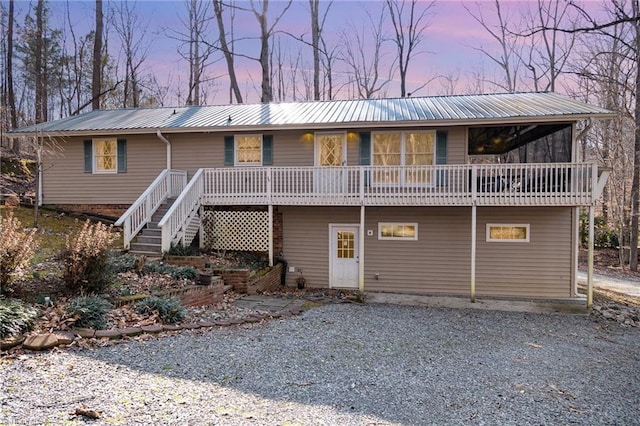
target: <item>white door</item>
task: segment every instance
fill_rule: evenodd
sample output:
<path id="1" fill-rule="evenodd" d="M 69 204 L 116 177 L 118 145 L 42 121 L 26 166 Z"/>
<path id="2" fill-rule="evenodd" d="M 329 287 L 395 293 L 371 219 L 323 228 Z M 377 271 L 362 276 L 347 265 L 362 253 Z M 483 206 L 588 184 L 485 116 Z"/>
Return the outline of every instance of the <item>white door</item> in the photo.
<path id="1" fill-rule="evenodd" d="M 359 227 L 355 225 L 330 225 L 330 288 L 340 288 L 357 289 L 359 286 L 359 257 L 358 246 Z"/>
<path id="2" fill-rule="evenodd" d="M 343 193 L 346 189 L 345 184 L 346 184 L 344 172 L 342 166 L 346 165 L 346 139 L 344 133 L 318 133 L 315 137 L 316 152 L 315 159 L 317 170 L 314 177 L 314 187 L 316 192 L 327 194 Z"/>

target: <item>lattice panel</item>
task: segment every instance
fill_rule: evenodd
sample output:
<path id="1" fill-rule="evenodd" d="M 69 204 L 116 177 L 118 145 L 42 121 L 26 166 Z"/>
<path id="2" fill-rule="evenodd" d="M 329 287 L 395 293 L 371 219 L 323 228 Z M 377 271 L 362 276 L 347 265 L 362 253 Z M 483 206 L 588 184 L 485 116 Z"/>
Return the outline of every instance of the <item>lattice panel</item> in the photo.
<path id="1" fill-rule="evenodd" d="M 203 243 L 206 248 L 225 250 L 267 251 L 269 246 L 268 212 L 252 211 L 203 211 L 202 218 L 204 239 Z"/>

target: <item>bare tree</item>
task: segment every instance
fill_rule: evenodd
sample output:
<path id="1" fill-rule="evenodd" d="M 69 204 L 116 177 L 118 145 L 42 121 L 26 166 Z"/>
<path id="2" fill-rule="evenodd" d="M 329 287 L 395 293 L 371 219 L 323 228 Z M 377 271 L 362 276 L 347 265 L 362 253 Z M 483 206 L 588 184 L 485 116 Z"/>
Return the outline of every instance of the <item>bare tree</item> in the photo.
<path id="1" fill-rule="evenodd" d="M 270 25 L 268 17 L 269 0 L 250 0 L 251 9 L 260 27 L 260 52 L 258 60 L 260 64 L 262 72 L 261 95 L 261 102 L 266 103 L 273 101 L 273 91 L 271 79 L 270 64 L 270 55 L 269 51 L 270 45 L 270 40 L 274 33 L 275 28 L 287 11 L 291 5 L 293 0 L 288 0 L 279 15 L 275 18 Z"/>
<path id="2" fill-rule="evenodd" d="M 497 25 L 491 25 L 489 21 L 483 14 L 483 6 L 476 2 L 476 10 L 472 11 L 470 7 L 464 2 L 463 6 L 467 11 L 500 46 L 499 53 L 493 53 L 482 46 L 474 48 L 481 52 L 493 62 L 501 69 L 503 75 L 499 80 L 492 82 L 500 89 L 511 93 L 517 90 L 519 78 L 518 75 L 521 65 L 517 31 L 509 28 L 510 17 L 504 14 L 499 0 L 494 0 L 495 16 L 497 19 Z"/>
<path id="3" fill-rule="evenodd" d="M 417 0 L 386 0 L 386 4 L 394 29 L 394 41 L 397 51 L 397 61 L 400 77 L 400 93 L 401 97 L 407 96 L 407 81 L 406 83 L 408 69 L 413 58 L 419 53 L 416 49 L 423 40 L 425 31 L 429 25 L 427 21 L 430 11 L 435 5 L 435 1 L 425 2 L 420 2 Z"/>
<path id="4" fill-rule="evenodd" d="M 234 55 L 233 48 L 233 35 L 230 44 L 227 39 L 227 34 L 225 29 L 224 14 L 226 4 L 221 0 L 212 0 L 218 28 L 218 45 L 224 56 L 227 66 L 227 70 L 230 83 L 230 98 L 229 102 L 233 103 L 234 96 L 237 103 L 243 103 L 243 98 L 240 89 L 235 71 Z M 233 7 L 230 8 L 231 18 L 231 27 L 233 27 L 234 9 Z"/>
<path id="5" fill-rule="evenodd" d="M 344 49 L 341 53 L 341 60 L 346 64 L 351 76 L 350 82 L 354 87 L 359 98 L 369 99 L 380 93 L 392 79 L 394 65 L 393 60 L 386 72 L 382 70 L 383 62 L 383 47 L 389 41 L 383 34 L 385 9 L 383 7 L 378 18 L 374 20 L 368 10 L 364 11 L 368 18 L 368 27 L 363 26 L 359 32 L 353 24 L 350 31 L 343 31 L 342 36 L 344 44 Z"/>
<path id="6" fill-rule="evenodd" d="M 18 124 L 17 119 L 17 114 L 14 88 L 13 65 L 14 47 L 13 49 L 14 27 L 14 0 L 10 0 L 9 3 L 7 22 L 6 51 L 6 92 L 7 90 L 6 105 L 9 110 L 10 122 L 11 128 L 17 128 Z"/>
<path id="7" fill-rule="evenodd" d="M 124 56 L 124 82 L 122 102 L 122 107 L 137 107 L 140 105 L 141 92 L 141 67 L 146 59 L 150 47 L 145 38 L 147 33 L 148 23 L 141 20 L 136 13 L 134 3 L 125 0 L 115 7 L 114 27 L 120 39 Z"/>
<path id="8" fill-rule="evenodd" d="M 102 0 L 96 0 L 95 13 L 95 26 L 92 63 L 92 109 L 95 110 L 100 109 L 100 100 L 99 96 L 102 88 L 102 52 L 103 20 L 103 15 Z"/>
<path id="9" fill-rule="evenodd" d="M 573 50 L 576 40 L 576 33 L 567 34 L 560 32 L 556 29 L 565 26 L 569 28 L 576 26 L 575 19 L 570 14 L 572 8 L 569 3 L 552 0 L 538 0 L 529 16 L 529 28 L 546 28 L 541 31 L 526 38 L 529 44 L 528 52 L 523 52 L 521 59 L 527 69 L 531 74 L 534 91 L 555 91 L 558 77 L 564 72 Z"/>

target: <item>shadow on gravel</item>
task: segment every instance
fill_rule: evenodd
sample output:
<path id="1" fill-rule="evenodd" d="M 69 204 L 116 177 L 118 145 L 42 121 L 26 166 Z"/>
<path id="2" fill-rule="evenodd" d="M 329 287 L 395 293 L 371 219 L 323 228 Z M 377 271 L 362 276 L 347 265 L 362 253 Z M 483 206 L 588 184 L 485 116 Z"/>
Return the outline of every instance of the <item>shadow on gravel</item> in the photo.
<path id="1" fill-rule="evenodd" d="M 242 404 L 233 398 L 249 397 L 262 402 L 254 407 L 249 422 L 253 424 L 281 424 L 292 421 L 304 424 L 363 423 L 436 424 L 637 424 L 640 417 L 640 334 L 638 329 L 625 328 L 615 323 L 601 323 L 585 316 L 442 309 L 374 304 L 360 305 L 327 305 L 307 311 L 301 316 L 252 326 L 180 335 L 77 352 L 78 355 L 126 367 L 114 369 L 125 375 L 129 370 L 199 383 L 203 388 L 205 403 L 199 406 L 203 416 L 220 413 Z M 329 413 L 333 417 L 308 419 L 304 411 Z"/>

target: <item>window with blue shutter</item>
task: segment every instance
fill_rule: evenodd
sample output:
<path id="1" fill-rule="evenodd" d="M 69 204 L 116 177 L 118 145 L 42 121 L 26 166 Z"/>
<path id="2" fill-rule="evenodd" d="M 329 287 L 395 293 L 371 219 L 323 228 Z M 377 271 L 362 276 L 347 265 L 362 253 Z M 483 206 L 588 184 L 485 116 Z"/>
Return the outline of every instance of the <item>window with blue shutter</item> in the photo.
<path id="1" fill-rule="evenodd" d="M 262 148 L 262 165 L 273 165 L 273 135 L 263 135 Z"/>
<path id="2" fill-rule="evenodd" d="M 224 136 L 224 166 L 234 166 L 234 136 Z"/>
<path id="3" fill-rule="evenodd" d="M 117 173 L 127 173 L 127 143 L 126 139 L 117 139 Z"/>
<path id="4" fill-rule="evenodd" d="M 93 173 L 93 144 L 92 140 L 84 140 L 84 173 Z"/>
<path id="5" fill-rule="evenodd" d="M 371 165 L 371 132 L 363 132 L 359 134 L 360 138 L 360 165 L 366 166 Z M 366 171 L 364 177 L 365 180 L 364 185 L 369 188 L 370 184 L 370 171 Z"/>
<path id="6" fill-rule="evenodd" d="M 443 165 L 447 164 L 447 131 L 436 131 L 436 165 Z M 436 180 L 436 184 L 439 186 L 445 186 L 447 183 L 447 179 L 446 172 L 442 170 L 438 172 Z"/>

